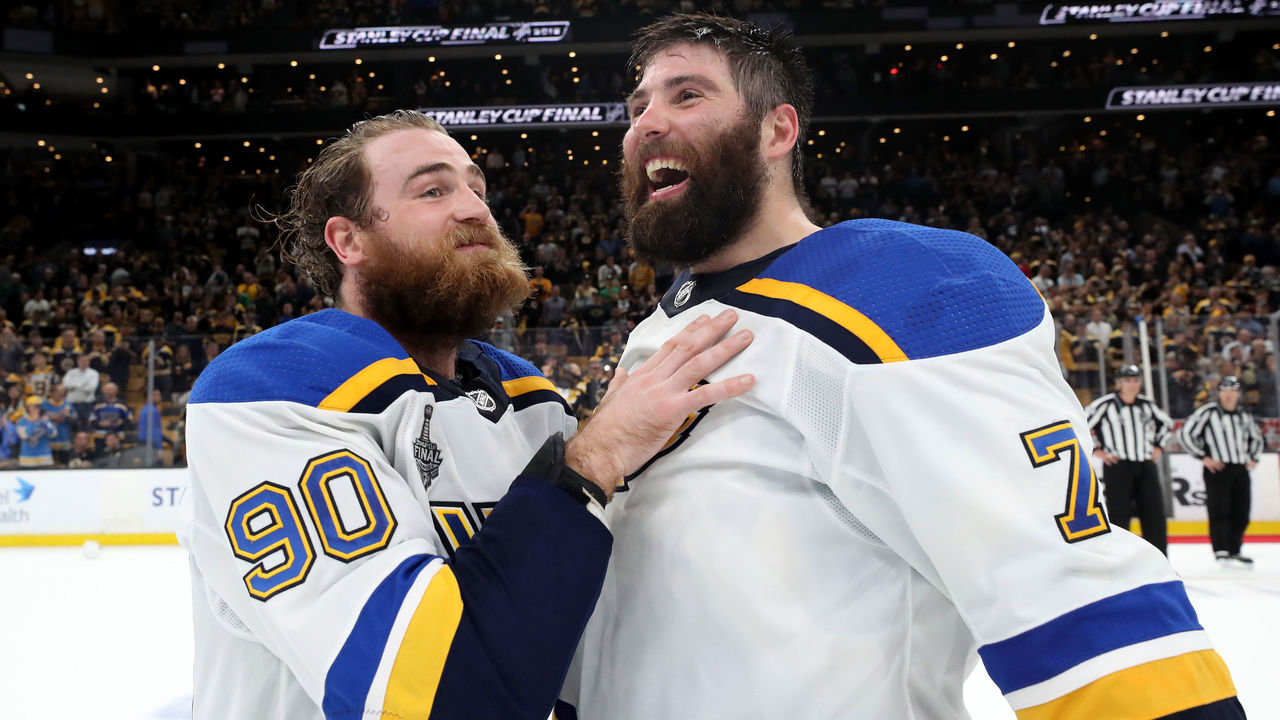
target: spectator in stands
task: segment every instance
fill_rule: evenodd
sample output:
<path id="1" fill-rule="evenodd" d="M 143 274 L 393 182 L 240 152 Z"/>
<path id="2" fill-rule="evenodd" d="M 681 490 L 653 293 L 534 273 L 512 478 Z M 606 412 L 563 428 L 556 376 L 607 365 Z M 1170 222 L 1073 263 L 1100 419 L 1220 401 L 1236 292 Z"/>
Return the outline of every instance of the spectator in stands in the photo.
<path id="1" fill-rule="evenodd" d="M 93 433 L 96 447 L 100 449 L 105 445 L 106 435 L 122 433 L 133 420 L 133 413 L 127 405 L 118 399 L 119 389 L 117 383 L 109 382 L 102 388 L 103 400 L 95 405 L 90 415 L 90 426 Z"/>
<path id="2" fill-rule="evenodd" d="M 9 413 L 0 413 L 0 468 L 8 468 L 16 464 L 20 440 L 15 423 L 9 419 Z"/>
<path id="3" fill-rule="evenodd" d="M 67 465 L 68 468 L 83 468 L 92 467 L 96 454 L 92 440 L 87 432 L 81 431 L 74 435 Z"/>
<path id="4" fill-rule="evenodd" d="M 66 399 L 74 405 L 78 424 L 82 427 L 87 423 L 97 397 L 100 378 L 98 371 L 90 367 L 91 356 L 86 353 L 82 353 L 76 357 L 76 367 L 68 371 L 62 381 L 62 385 L 66 390 Z"/>
<path id="5" fill-rule="evenodd" d="M 66 399 L 66 388 L 62 385 L 56 385 L 53 389 L 49 397 L 43 400 L 42 406 L 43 414 L 53 425 L 56 430 L 50 444 L 55 464 L 65 464 L 71 445 L 71 436 L 72 428 L 78 425 L 78 419 L 74 405 Z"/>
<path id="6" fill-rule="evenodd" d="M 490 331 L 489 336 L 489 341 L 493 346 L 505 351 L 514 353 L 516 350 L 516 339 L 514 331 L 510 329 L 504 316 L 499 316 L 495 318 L 494 325 Z"/>
<path id="7" fill-rule="evenodd" d="M 51 442 L 56 433 L 56 429 L 50 421 L 42 416 L 42 399 L 35 396 L 28 396 L 25 402 L 25 414 L 17 423 L 17 432 L 20 440 L 19 467 L 26 468 L 49 467 L 53 465 Z"/>
<path id="8" fill-rule="evenodd" d="M 43 352 L 35 352 L 30 359 L 30 371 L 27 375 L 27 382 L 26 393 L 43 399 L 47 397 L 52 389 L 58 382 L 58 375 L 48 363 L 48 356 Z"/>
<path id="9" fill-rule="evenodd" d="M 144 444 L 149 444 L 157 451 L 163 450 L 165 439 L 163 431 L 163 421 L 161 412 L 163 393 L 158 388 L 153 390 L 151 398 L 139 411 L 137 427 L 138 441 Z"/>
<path id="10" fill-rule="evenodd" d="M 116 432 L 108 432 L 103 435 L 101 449 L 97 451 L 93 459 L 93 466 L 103 468 L 116 468 L 127 467 L 124 450 L 120 434 Z"/>
<path id="11" fill-rule="evenodd" d="M 0 326 L 0 375 L 15 373 L 22 371 L 25 359 L 23 346 L 19 341 L 12 327 Z"/>

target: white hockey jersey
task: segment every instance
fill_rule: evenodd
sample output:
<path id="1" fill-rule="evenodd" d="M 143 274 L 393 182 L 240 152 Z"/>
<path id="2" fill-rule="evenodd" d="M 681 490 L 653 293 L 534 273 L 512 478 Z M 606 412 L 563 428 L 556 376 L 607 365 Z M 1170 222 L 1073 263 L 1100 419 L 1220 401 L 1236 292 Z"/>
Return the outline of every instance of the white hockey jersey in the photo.
<path id="1" fill-rule="evenodd" d="M 978 654 L 1021 720 L 1150 718 L 1219 701 L 1238 708 L 1228 672 L 1199 623 L 1179 580 L 1160 553 L 1139 538 L 1108 524 L 1089 462 L 1092 446 L 1083 410 L 1062 378 L 1054 353 L 1055 329 L 1043 301 L 1024 275 L 999 251 L 975 236 L 881 220 L 859 220 L 827 228 L 790 247 L 720 274 L 679 277 L 659 309 L 632 333 L 621 364 L 632 370 L 697 316 L 735 307 L 754 344 L 707 379 L 713 381 L 752 371 L 758 379 L 751 392 L 693 415 L 661 455 L 619 489 L 607 511 L 616 546 L 599 604 L 583 638 L 580 682 L 565 689 L 584 720 L 795 718 L 892 720 L 965 718 L 961 687 Z"/>
<path id="2" fill-rule="evenodd" d="M 359 718 L 547 718 L 602 581 L 610 546 L 609 532 L 582 505 L 542 479 L 518 475 L 550 435 L 577 427 L 555 388 L 527 362 L 481 343 L 467 343 L 458 355 L 459 382 L 424 372 L 386 331 L 371 321 L 328 309 L 274 328 L 231 347 L 203 372 L 190 398 L 187 435 L 192 482 L 180 539 L 191 555 L 196 643 L 194 714 L 195 720 Z"/>

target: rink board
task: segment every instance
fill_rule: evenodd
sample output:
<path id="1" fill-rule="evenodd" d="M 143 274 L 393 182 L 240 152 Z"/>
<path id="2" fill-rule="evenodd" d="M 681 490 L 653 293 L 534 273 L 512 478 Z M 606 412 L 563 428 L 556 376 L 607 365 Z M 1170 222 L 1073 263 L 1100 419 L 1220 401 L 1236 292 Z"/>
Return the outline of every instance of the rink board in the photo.
<path id="1" fill-rule="evenodd" d="M 103 544 L 172 545 L 180 516 L 180 505 L 188 489 L 189 475 L 185 469 L 124 469 L 116 470 L 34 470 L 0 471 L 0 546 L 36 546 L 77 545 L 91 539 Z M 1169 524 L 1170 538 L 1191 542 L 1208 536 L 1201 463 L 1186 454 L 1172 454 L 1170 485 L 1174 512 Z M 1253 500 L 1249 537 L 1254 540 L 1280 540 L 1280 455 L 1267 453 L 1252 474 Z M 1096 468 L 1102 477 L 1105 469 Z"/>

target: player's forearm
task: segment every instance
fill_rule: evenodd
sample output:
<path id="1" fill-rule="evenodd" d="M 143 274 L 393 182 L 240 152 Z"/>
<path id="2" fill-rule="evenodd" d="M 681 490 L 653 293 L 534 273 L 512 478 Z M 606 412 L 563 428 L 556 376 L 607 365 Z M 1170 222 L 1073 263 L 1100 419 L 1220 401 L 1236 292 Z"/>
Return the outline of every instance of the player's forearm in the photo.
<path id="1" fill-rule="evenodd" d="M 601 590 L 613 538 L 601 522 L 583 508 L 582 503 L 540 477 L 520 475 L 469 545 L 459 548 L 451 564 L 465 608 L 441 677 L 431 717 L 543 717 L 554 704 L 580 637 Z M 502 688 L 504 692 L 474 693 L 475 688 Z"/>

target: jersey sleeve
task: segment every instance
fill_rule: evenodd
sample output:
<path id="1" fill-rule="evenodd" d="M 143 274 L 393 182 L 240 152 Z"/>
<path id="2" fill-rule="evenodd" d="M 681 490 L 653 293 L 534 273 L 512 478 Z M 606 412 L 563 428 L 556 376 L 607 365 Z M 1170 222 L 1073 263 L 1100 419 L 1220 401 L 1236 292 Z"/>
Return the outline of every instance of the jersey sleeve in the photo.
<path id="1" fill-rule="evenodd" d="M 581 505 L 540 477 L 519 476 L 472 541 L 448 561 L 436 543 L 431 520 L 405 479 L 387 459 L 373 417 L 323 410 L 290 401 L 196 404 L 189 409 L 188 441 L 194 488 L 183 540 L 212 596 L 220 599 L 250 636 L 282 660 L 327 717 L 451 718 L 456 717 L 546 717 L 553 705 L 579 637 L 600 590 L 612 540 L 606 528 Z"/>
<path id="2" fill-rule="evenodd" d="M 1157 447 L 1164 448 L 1167 444 L 1172 434 L 1173 422 L 1169 415 L 1162 410 L 1156 403 L 1151 402 L 1150 405 L 1155 426 L 1154 442 Z"/>
<path id="3" fill-rule="evenodd" d="M 1051 320 L 1026 338 L 959 355 L 861 368 L 849 374 L 846 436 L 831 477 L 835 494 L 869 529 L 951 599 L 978 642 L 986 669 L 1020 718 L 1091 718 L 1096 708 L 1122 702 L 1125 717 L 1157 717 L 1235 696 L 1229 673 L 1201 627 L 1181 583 L 1160 553 L 1141 539 L 1109 524 L 1088 458 L 1093 448 L 1085 415 L 1058 375 L 1052 354 Z"/>

